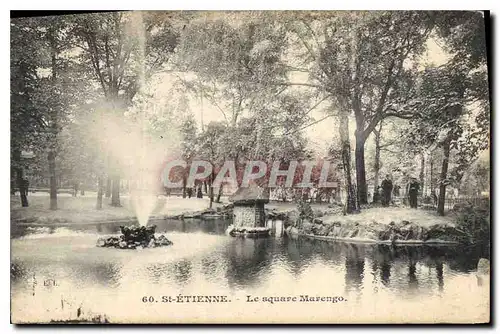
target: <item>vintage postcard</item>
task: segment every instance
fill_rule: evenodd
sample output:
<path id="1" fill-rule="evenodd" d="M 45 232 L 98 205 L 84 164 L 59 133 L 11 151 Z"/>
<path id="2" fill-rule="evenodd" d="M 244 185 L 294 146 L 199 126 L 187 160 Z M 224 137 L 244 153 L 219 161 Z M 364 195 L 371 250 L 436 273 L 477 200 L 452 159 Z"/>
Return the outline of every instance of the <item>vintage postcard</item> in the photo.
<path id="1" fill-rule="evenodd" d="M 78 323 L 145 324 L 229 324 L 233 323 L 308 324 L 490 323 L 490 94 L 488 74 L 489 11 L 118 11 L 24 17 L 19 13 L 10 19 L 11 215 L 11 322 L 15 324 Z"/>

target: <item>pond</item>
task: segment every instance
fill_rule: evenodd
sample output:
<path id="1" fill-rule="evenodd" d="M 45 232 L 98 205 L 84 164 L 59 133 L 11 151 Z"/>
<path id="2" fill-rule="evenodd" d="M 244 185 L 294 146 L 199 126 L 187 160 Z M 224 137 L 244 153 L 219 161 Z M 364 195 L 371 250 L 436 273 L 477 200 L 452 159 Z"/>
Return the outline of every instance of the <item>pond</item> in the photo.
<path id="1" fill-rule="evenodd" d="M 456 322 L 486 321 L 489 313 L 489 283 L 477 278 L 476 269 L 479 258 L 489 256 L 480 250 L 438 246 L 392 246 L 318 241 L 300 238 L 294 240 L 282 235 L 279 225 L 274 236 L 261 239 L 230 238 L 223 233 L 231 222 L 219 220 L 166 220 L 155 222 L 159 233 L 166 232 L 174 246 L 139 250 L 125 250 L 96 247 L 97 237 L 119 233 L 119 224 L 77 225 L 70 227 L 18 227 L 12 230 L 11 304 L 13 322 L 40 322 L 92 318 L 100 315 L 112 323 L 239 322 L 297 322 L 342 323 L 431 322 L 435 321 Z M 200 297 L 198 302 L 186 296 L 217 296 L 225 302 L 215 303 Z"/>

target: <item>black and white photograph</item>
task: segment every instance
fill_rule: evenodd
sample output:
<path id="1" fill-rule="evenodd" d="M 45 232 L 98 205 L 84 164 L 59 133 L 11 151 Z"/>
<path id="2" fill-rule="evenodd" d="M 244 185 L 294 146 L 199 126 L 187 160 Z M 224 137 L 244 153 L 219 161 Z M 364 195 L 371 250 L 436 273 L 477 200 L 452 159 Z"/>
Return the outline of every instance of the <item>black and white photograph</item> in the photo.
<path id="1" fill-rule="evenodd" d="M 321 10 L 311 11 L 119 10 L 37 14 L 10 12 L 10 314 L 11 324 L 489 324 L 490 320 L 490 201 L 491 39 L 490 12 L 482 10 Z"/>

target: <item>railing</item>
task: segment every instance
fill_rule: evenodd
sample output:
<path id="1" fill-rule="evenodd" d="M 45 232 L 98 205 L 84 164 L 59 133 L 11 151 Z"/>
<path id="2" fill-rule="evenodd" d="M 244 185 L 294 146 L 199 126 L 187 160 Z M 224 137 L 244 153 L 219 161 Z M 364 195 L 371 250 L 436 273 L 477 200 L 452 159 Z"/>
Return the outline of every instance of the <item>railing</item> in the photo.
<path id="1" fill-rule="evenodd" d="M 28 192 L 31 193 L 41 193 L 39 192 L 46 193 L 50 193 L 50 188 L 42 188 L 32 187 L 28 187 Z M 73 194 L 74 193 L 74 189 L 68 188 L 58 188 L 57 191 L 58 194 L 65 193 L 69 194 Z M 11 191 L 18 192 L 19 192 L 19 189 L 16 187 L 11 189 L 13 190 Z"/>
<path id="2" fill-rule="evenodd" d="M 490 200 L 488 197 L 481 197 L 463 196 L 459 196 L 457 197 L 446 197 L 445 200 L 445 210 L 451 210 L 456 206 L 460 206 L 468 204 L 471 204 L 476 207 L 488 205 Z"/>
<path id="3" fill-rule="evenodd" d="M 474 196 L 447 196 L 445 199 L 445 203 L 444 207 L 446 211 L 452 210 L 456 206 L 460 206 L 468 204 L 471 204 L 476 207 L 483 206 L 488 204 L 490 200 L 488 197 Z M 418 206 L 425 205 L 437 206 L 437 198 L 433 198 L 428 196 L 418 196 Z M 409 205 L 408 197 L 404 196 L 400 196 L 396 197 L 393 197 L 393 201 L 399 203 L 406 205 Z"/>

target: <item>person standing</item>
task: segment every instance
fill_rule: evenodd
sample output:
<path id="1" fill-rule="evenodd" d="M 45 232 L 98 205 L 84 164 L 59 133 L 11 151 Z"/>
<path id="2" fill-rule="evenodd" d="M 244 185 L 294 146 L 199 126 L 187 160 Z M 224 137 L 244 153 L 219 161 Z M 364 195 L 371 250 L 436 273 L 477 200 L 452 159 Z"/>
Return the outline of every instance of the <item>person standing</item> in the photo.
<path id="1" fill-rule="evenodd" d="M 417 202 L 417 198 L 419 191 L 419 189 L 420 185 L 415 177 L 411 177 L 409 185 L 408 183 L 408 195 L 411 209 L 412 208 L 417 208 L 418 204 Z"/>
<path id="2" fill-rule="evenodd" d="M 400 195 L 400 188 L 402 188 L 398 185 L 394 185 L 393 192 L 394 197 L 399 197 Z"/>
<path id="3" fill-rule="evenodd" d="M 391 179 L 389 175 L 386 175 L 386 177 L 382 182 L 381 187 L 382 185 L 382 204 L 385 208 L 386 207 L 390 204 L 391 200 L 391 196 L 393 188 L 393 184 Z"/>
<path id="4" fill-rule="evenodd" d="M 23 186 L 24 190 L 23 188 L 24 194 L 26 196 L 28 196 L 29 188 L 29 180 L 26 178 L 25 178 L 21 181 L 23 182 Z"/>

